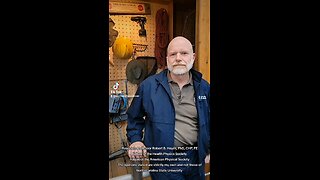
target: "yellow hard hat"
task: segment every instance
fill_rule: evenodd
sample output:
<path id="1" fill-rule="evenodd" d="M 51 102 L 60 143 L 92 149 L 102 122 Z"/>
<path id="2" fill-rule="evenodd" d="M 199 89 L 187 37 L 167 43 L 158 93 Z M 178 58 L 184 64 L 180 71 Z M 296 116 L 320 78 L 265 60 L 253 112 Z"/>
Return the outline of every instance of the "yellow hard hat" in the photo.
<path id="1" fill-rule="evenodd" d="M 133 44 L 129 38 L 124 37 L 120 37 L 116 39 L 112 47 L 112 50 L 115 56 L 121 59 L 128 59 L 132 56 L 133 52 Z"/>

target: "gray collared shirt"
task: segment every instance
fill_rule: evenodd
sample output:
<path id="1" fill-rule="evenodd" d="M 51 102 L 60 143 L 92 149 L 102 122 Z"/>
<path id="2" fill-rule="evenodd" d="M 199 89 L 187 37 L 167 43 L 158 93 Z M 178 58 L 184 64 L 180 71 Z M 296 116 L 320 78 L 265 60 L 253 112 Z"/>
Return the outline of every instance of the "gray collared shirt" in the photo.
<path id="1" fill-rule="evenodd" d="M 193 145 L 197 142 L 198 132 L 198 127 L 197 110 L 195 105 L 194 90 L 193 82 L 191 73 L 189 73 L 189 80 L 187 84 L 183 86 L 181 91 L 177 83 L 173 81 L 168 70 L 168 80 L 170 88 L 172 94 L 172 98 L 175 110 L 175 137 L 174 144 L 177 148 L 177 146 Z"/>

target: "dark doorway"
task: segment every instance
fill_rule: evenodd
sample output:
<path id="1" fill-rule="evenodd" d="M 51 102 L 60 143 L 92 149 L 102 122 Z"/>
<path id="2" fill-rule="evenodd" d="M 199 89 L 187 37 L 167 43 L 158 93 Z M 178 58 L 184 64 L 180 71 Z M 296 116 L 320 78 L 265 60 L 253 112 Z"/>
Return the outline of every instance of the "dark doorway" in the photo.
<path id="1" fill-rule="evenodd" d="M 173 37 L 179 36 L 183 36 L 190 40 L 194 48 L 195 43 L 195 39 L 196 11 L 196 0 L 173 0 Z"/>

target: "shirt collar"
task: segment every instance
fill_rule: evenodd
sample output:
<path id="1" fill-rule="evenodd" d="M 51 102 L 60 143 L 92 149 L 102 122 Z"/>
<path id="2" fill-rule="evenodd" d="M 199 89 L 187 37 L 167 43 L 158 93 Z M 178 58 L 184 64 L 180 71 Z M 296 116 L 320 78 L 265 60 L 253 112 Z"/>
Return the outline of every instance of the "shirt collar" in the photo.
<path id="1" fill-rule="evenodd" d="M 189 80 L 187 84 L 191 84 L 193 87 L 193 83 L 192 74 L 189 70 Z M 167 71 L 167 75 L 168 81 L 169 83 L 174 82 L 169 73 L 171 72 L 169 71 Z"/>

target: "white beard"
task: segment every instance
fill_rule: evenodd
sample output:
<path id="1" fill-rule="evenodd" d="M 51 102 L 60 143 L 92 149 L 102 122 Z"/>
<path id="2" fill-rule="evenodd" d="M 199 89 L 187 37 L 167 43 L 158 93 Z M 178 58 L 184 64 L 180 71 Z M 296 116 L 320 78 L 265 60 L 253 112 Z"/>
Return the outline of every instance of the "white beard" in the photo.
<path id="1" fill-rule="evenodd" d="M 178 66 L 177 65 L 174 69 L 173 66 L 174 65 L 169 65 L 169 64 L 167 61 L 169 71 L 176 75 L 183 75 L 189 72 L 193 65 L 194 61 L 193 59 L 190 63 L 186 64 L 186 67 Z"/>

